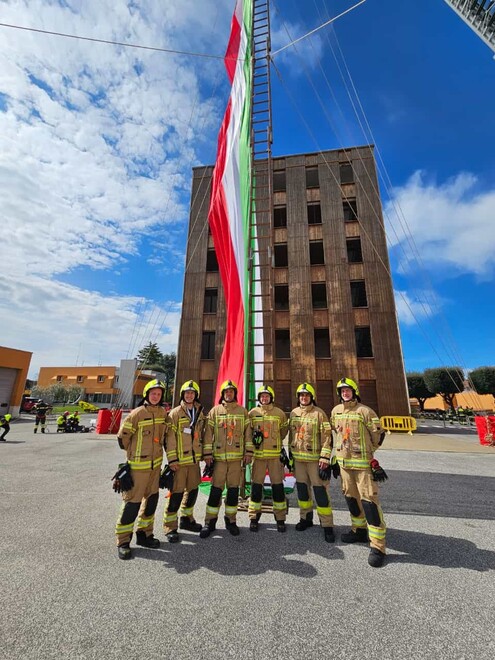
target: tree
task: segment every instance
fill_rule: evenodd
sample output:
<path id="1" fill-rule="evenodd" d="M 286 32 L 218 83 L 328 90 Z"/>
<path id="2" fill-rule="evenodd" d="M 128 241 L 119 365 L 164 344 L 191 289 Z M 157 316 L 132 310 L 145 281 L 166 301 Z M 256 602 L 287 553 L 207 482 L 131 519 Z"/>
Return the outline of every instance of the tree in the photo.
<path id="1" fill-rule="evenodd" d="M 164 358 L 163 354 L 158 347 L 156 343 L 150 342 L 140 350 L 136 358 L 138 362 L 138 369 L 150 368 L 152 365 L 161 364 Z"/>
<path id="2" fill-rule="evenodd" d="M 170 402 L 170 388 L 174 385 L 176 361 L 176 355 L 173 351 L 172 353 L 163 355 L 161 361 L 155 364 L 148 365 L 147 368 L 159 372 L 163 374 L 166 387 L 166 392 L 165 399 Z"/>
<path id="3" fill-rule="evenodd" d="M 411 372 L 406 375 L 409 397 L 412 398 L 416 398 L 420 406 L 420 411 L 424 413 L 424 406 L 426 400 L 435 396 L 435 394 L 430 391 L 426 385 L 423 374 L 416 372 Z"/>
<path id="4" fill-rule="evenodd" d="M 453 412 L 455 409 L 453 404 L 454 396 L 464 390 L 464 378 L 462 369 L 457 366 L 434 368 L 425 370 L 423 375 L 425 383 L 429 391 L 441 395 L 446 404 L 447 404 Z"/>
<path id="5" fill-rule="evenodd" d="M 56 383 L 48 387 L 44 388 L 36 386 L 32 389 L 32 396 L 42 398 L 47 403 L 52 403 L 56 402 L 66 404 L 71 404 L 76 403 L 81 396 L 83 389 L 77 385 L 71 385 L 65 386 L 61 383 Z"/>
<path id="6" fill-rule="evenodd" d="M 480 367 L 470 372 L 469 377 L 473 384 L 478 394 L 491 394 L 495 399 L 495 367 Z"/>

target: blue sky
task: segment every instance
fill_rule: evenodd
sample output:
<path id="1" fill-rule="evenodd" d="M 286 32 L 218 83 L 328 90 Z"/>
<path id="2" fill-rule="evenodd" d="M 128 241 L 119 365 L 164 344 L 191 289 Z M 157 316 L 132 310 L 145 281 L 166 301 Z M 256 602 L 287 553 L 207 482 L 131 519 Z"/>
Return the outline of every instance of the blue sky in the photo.
<path id="1" fill-rule="evenodd" d="M 193 166 L 215 162 L 217 134 L 229 92 L 221 59 L 195 57 L 105 45 L 0 27 L 0 206 L 2 243 L 0 344 L 33 352 L 31 377 L 40 366 L 113 364 L 132 356 L 148 341 L 156 341 L 164 352 L 175 351 L 179 324 L 191 174 Z M 442 0 L 370 0 L 315 35 L 273 57 L 283 82 L 273 72 L 274 155 L 304 152 L 375 142 L 381 158 L 379 173 L 406 367 L 410 371 L 453 362 L 467 368 L 495 363 L 490 340 L 494 323 L 495 181 L 493 110 L 495 103 L 495 62 L 489 49 Z M 137 3 L 118 0 L 31 1 L 1 3 L 0 22 L 91 37 L 221 56 L 226 46 L 234 0 L 150 0 Z M 272 3 L 272 31 L 274 51 L 353 5 L 351 0 L 278 0 Z M 355 88 L 364 113 L 355 113 L 347 89 L 356 106 Z"/>

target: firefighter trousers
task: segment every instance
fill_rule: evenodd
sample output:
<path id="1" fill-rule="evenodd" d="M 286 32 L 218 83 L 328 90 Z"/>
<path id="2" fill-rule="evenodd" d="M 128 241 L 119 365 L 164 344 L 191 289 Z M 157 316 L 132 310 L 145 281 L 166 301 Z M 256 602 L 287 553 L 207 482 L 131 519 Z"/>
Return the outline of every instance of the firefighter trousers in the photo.
<path id="1" fill-rule="evenodd" d="M 340 474 L 341 474 L 342 491 L 345 497 L 351 517 L 352 530 L 367 528 L 371 546 L 385 553 L 386 547 L 385 543 L 386 527 L 379 501 L 377 482 L 373 480 L 371 469 L 347 469 L 341 466 Z"/>
<path id="2" fill-rule="evenodd" d="M 134 529 L 134 524 L 137 517 L 137 531 L 144 531 L 147 537 L 153 534 L 155 512 L 158 503 L 159 493 L 159 481 L 161 469 L 158 467 L 152 470 L 139 470 L 131 469 L 132 477 L 134 484 L 131 490 L 122 493 L 123 502 L 115 530 L 117 543 L 118 546 L 131 541 Z"/>
<path id="3" fill-rule="evenodd" d="M 274 516 L 277 521 L 285 521 L 286 517 L 286 500 L 283 482 L 284 474 L 284 468 L 278 456 L 274 458 L 255 458 L 253 464 L 251 476 L 251 494 L 248 507 L 248 513 L 250 520 L 259 520 L 261 513 L 263 494 L 263 485 L 266 473 L 268 471 L 272 489 L 273 510 Z"/>
<path id="4" fill-rule="evenodd" d="M 223 490 L 226 485 L 227 489 L 227 494 L 225 500 L 225 515 L 231 523 L 235 523 L 238 506 L 239 492 L 239 488 L 241 477 L 241 461 L 220 461 L 215 458 L 210 494 L 207 502 L 205 520 L 206 525 L 211 520 L 217 520 L 219 513 Z"/>
<path id="5" fill-rule="evenodd" d="M 178 513 L 180 508 L 180 515 L 188 518 L 191 522 L 195 522 L 194 519 L 193 511 L 198 495 L 198 489 L 201 479 L 199 464 L 180 465 L 178 470 L 174 473 L 173 488 L 165 500 L 164 514 L 163 521 L 165 534 L 178 529 Z M 183 495 L 187 492 L 186 496 Z"/>
<path id="6" fill-rule="evenodd" d="M 305 519 L 308 513 L 312 512 L 313 508 L 313 502 L 311 492 L 311 488 L 313 493 L 320 522 L 322 527 L 333 527 L 333 513 L 331 505 L 328 485 L 328 481 L 322 480 L 319 475 L 319 469 L 318 460 L 312 461 L 302 461 L 295 459 L 295 473 L 297 493 L 301 519 Z"/>

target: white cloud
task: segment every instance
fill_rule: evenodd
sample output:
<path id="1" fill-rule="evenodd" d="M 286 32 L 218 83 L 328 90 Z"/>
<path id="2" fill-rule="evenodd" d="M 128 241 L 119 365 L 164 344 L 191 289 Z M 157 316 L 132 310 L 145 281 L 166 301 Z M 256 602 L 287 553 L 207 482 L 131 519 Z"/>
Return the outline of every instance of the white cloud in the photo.
<path id="1" fill-rule="evenodd" d="M 407 326 L 413 326 L 421 323 L 422 319 L 430 320 L 439 310 L 438 305 L 433 305 L 431 301 L 435 300 L 437 303 L 436 296 L 433 299 L 433 294 L 428 296 L 422 291 L 421 298 L 413 296 L 406 291 L 400 290 L 394 290 L 394 294 L 397 314 L 400 322 Z"/>
<path id="2" fill-rule="evenodd" d="M 60 283 L 53 279 L 81 267 L 110 273 L 129 273 L 125 262 L 131 257 L 163 264 L 172 263 L 174 273 L 183 262 L 191 167 L 203 161 L 205 152 L 214 161 L 217 131 L 223 110 L 222 92 L 227 89 L 223 62 L 87 42 L 0 27 L 0 221 L 2 244 L 2 344 L 34 352 L 32 367 L 73 364 L 80 345 L 86 364 L 102 362 L 116 364 L 126 353 L 135 327 L 142 327 L 142 343 L 156 339 L 164 352 L 176 349 L 179 312 L 168 313 L 163 330 L 153 326 L 161 310 L 148 299 L 144 316 L 136 326 L 136 316 L 143 306 L 138 297 L 107 295 Z M 2 22 L 78 35 L 174 49 L 222 55 L 226 44 L 233 5 L 231 0 L 185 0 L 181 2 L 86 0 L 60 3 L 35 0 L 28 3 L 2 2 Z M 152 254 L 140 254 L 143 245 L 151 245 Z"/>
<path id="3" fill-rule="evenodd" d="M 438 277 L 446 278 L 463 274 L 473 274 L 482 279 L 488 279 L 494 274 L 495 234 L 494 227 L 495 207 L 495 190 L 477 191 L 477 178 L 471 173 L 461 173 L 441 185 L 427 180 L 424 172 L 416 171 L 404 186 L 393 189 L 393 205 L 390 201 L 385 204 L 389 245 L 393 247 L 400 243 L 411 261 L 416 259 L 398 223 L 396 209 L 400 209 L 406 221 L 423 264 Z M 411 267 L 401 256 L 401 268 L 408 272 Z"/>

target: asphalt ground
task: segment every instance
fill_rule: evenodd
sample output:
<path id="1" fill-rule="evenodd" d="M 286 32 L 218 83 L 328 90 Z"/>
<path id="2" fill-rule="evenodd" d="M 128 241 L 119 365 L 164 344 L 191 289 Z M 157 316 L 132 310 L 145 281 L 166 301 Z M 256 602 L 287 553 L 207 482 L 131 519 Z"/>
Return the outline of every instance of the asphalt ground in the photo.
<path id="1" fill-rule="evenodd" d="M 343 545 L 338 536 L 348 528 L 349 516 L 337 482 L 332 479 L 331 488 L 338 539 L 335 544 L 325 544 L 319 525 L 300 533 L 293 529 L 299 514 L 292 494 L 286 535 L 277 533 L 271 514 L 263 514 L 259 534 L 249 532 L 246 512 L 238 515 L 242 535 L 231 538 L 221 522 L 215 535 L 202 541 L 194 533 L 182 532 L 182 543 L 153 550 L 137 548 L 131 561 L 118 560 L 113 533 L 121 498 L 112 491 L 110 479 L 123 456 L 113 436 L 89 434 L 32 434 L 32 418 L 13 423 L 6 443 L 0 443 L 0 649 L 1 660 L 58 658 L 122 660 L 216 658 L 271 659 L 404 659 L 492 660 L 495 656 L 495 452 L 481 447 L 470 433 L 439 436 L 424 431 L 414 436 L 388 436 L 378 457 L 390 477 L 380 490 L 387 525 L 388 561 L 378 570 L 367 566 L 368 547 L 361 545 Z M 162 540 L 163 494 L 157 512 L 155 535 Z M 206 505 L 202 494 L 196 507 L 200 521 Z M 456 441 L 459 451 L 434 449 Z M 413 444 L 427 441 L 429 450 L 417 451 Z"/>

